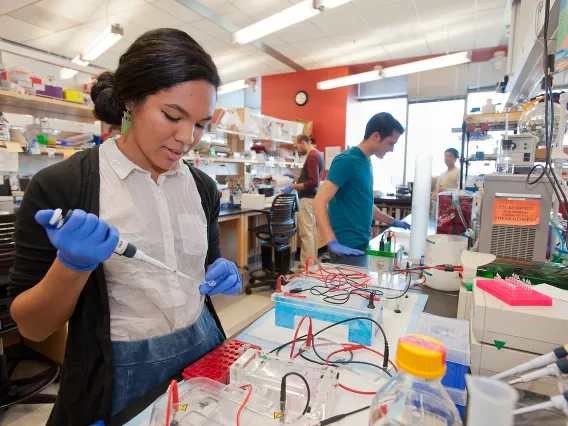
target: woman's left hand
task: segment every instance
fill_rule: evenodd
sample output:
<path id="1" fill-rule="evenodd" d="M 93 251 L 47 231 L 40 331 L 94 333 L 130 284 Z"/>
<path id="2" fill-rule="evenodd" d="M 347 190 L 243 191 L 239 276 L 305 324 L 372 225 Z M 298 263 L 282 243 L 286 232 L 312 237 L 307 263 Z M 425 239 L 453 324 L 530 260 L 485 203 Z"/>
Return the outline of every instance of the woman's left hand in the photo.
<path id="1" fill-rule="evenodd" d="M 236 264 L 223 258 L 219 258 L 210 266 L 205 276 L 206 283 L 200 284 L 200 292 L 203 296 L 206 294 L 212 296 L 220 293 L 227 294 L 235 294 L 241 291 L 242 283 L 242 279 Z M 214 281 L 216 285 L 212 286 L 206 282 Z"/>

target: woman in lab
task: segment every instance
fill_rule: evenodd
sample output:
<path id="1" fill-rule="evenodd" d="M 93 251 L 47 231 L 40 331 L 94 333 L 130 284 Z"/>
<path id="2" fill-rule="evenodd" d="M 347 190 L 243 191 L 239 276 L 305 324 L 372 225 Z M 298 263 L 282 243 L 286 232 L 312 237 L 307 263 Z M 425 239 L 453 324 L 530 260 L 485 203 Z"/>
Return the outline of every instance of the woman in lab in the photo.
<path id="1" fill-rule="evenodd" d="M 220 79 L 211 57 L 186 33 L 171 28 L 149 31 L 139 37 L 121 57 L 115 73 L 106 72 L 100 75 L 91 92 L 96 117 L 107 123 L 123 126 L 122 137 L 107 140 L 102 146 L 75 154 L 69 159 L 40 171 L 31 181 L 17 215 L 15 238 L 15 262 L 10 274 L 9 291 L 15 298 L 11 306 L 11 314 L 23 336 L 35 341 L 41 341 L 68 322 L 68 337 L 58 397 L 48 424 L 81 426 L 108 419 L 222 343 L 224 335 L 209 296 L 219 293 L 234 294 L 241 289 L 241 278 L 235 264 L 221 258 L 218 221 L 220 203 L 215 183 L 206 174 L 182 161 L 184 154 L 200 140 L 205 127 L 212 118 Z M 147 264 L 113 254 L 119 236 L 148 255 L 189 276 L 184 278 Z M 74 212 L 59 230 L 50 221 L 55 208 Z"/>

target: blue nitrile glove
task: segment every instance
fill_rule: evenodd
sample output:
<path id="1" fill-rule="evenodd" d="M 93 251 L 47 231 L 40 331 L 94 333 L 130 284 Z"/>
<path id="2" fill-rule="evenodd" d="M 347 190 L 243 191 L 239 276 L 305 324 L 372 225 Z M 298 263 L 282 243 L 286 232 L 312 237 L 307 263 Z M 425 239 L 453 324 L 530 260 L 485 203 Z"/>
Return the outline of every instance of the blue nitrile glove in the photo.
<path id="1" fill-rule="evenodd" d="M 343 256 L 361 256 L 365 254 L 363 251 L 355 249 L 350 248 L 346 246 L 342 245 L 335 239 L 335 240 L 330 241 L 328 244 L 328 248 L 334 253 Z"/>
<path id="2" fill-rule="evenodd" d="M 396 220 L 395 219 L 391 226 L 392 227 L 398 228 L 407 229 L 407 230 L 411 228 L 411 225 L 408 223 L 404 221 Z"/>
<path id="3" fill-rule="evenodd" d="M 291 173 L 285 173 L 282 175 L 290 178 L 293 180 L 295 180 L 296 179 L 294 175 Z"/>
<path id="4" fill-rule="evenodd" d="M 294 191 L 292 187 L 291 186 L 287 186 L 289 187 L 284 188 L 282 192 L 285 194 L 289 194 L 293 192 Z"/>
<path id="5" fill-rule="evenodd" d="M 226 294 L 235 294 L 240 292 L 242 284 L 241 276 L 237 267 L 234 263 L 223 258 L 219 258 L 210 266 L 205 276 L 205 282 L 214 281 L 216 285 L 212 286 L 206 283 L 202 283 L 199 289 L 201 294 L 203 295 L 207 294 L 211 296 L 221 293 Z"/>
<path id="6" fill-rule="evenodd" d="M 49 238 L 54 247 L 58 249 L 57 256 L 64 265 L 71 269 L 82 272 L 92 271 L 96 269 L 98 265 L 108 259 L 113 253 L 119 241 L 119 231 L 94 215 L 77 209 L 73 211 L 71 217 L 60 229 L 55 228 L 57 224 L 51 225 L 49 223 L 54 211 L 49 209 L 38 211 L 35 216 L 35 220 L 46 229 Z"/>

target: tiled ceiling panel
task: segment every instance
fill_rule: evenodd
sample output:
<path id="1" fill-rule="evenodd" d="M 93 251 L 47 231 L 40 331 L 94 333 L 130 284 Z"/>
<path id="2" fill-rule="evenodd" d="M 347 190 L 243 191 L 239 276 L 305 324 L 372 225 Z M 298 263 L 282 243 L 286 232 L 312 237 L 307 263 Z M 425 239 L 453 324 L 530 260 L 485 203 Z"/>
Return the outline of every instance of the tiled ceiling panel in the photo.
<path id="1" fill-rule="evenodd" d="M 56 52 L 65 56 L 72 57 L 76 55 L 95 38 L 101 33 L 95 29 L 91 28 L 86 25 L 82 25 L 80 26 L 57 32 L 25 42 L 28 45 L 46 51 Z"/>
<path id="2" fill-rule="evenodd" d="M 423 39 L 418 39 L 395 43 L 392 43 L 383 45 L 384 48 L 389 55 L 391 59 L 395 59 L 419 56 L 429 55 L 430 51 L 426 41 L 422 38 Z"/>
<path id="3" fill-rule="evenodd" d="M 25 7 L 12 11 L 8 15 L 21 21 L 52 31 L 61 31 L 78 25 L 80 23 L 76 21 L 63 16 L 52 10 L 46 9 L 34 4 L 32 4 Z"/>
<path id="4" fill-rule="evenodd" d="M 474 12 L 475 8 L 475 0 L 414 0 L 419 15 L 422 20 L 432 20 L 449 16 L 457 15 Z"/>
<path id="5" fill-rule="evenodd" d="M 90 20 L 95 19 L 94 14 L 100 14 L 100 9 L 106 4 L 105 0 L 41 0 L 36 2 L 32 2 L 34 5 L 53 12 L 59 15 L 78 22 L 86 22 Z M 1 0 L 0 4 L 4 2 L 6 0 Z"/>
<path id="6" fill-rule="evenodd" d="M 318 39 L 326 37 L 325 36 L 322 31 L 317 28 L 312 22 L 308 21 L 304 21 L 282 30 L 278 32 L 278 35 L 285 41 L 289 43 L 295 43 L 304 41 L 308 41 Z"/>
<path id="7" fill-rule="evenodd" d="M 0 2 L 0 15 L 5 14 L 18 9 L 26 6 L 29 4 L 34 2 L 34 0 L 3 0 L 1 1 Z"/>
<path id="8" fill-rule="evenodd" d="M 149 29 L 178 26 L 184 23 L 182 20 L 169 13 L 150 4 L 144 4 L 146 5 L 129 10 L 124 10 L 117 12 L 117 15 L 137 24 L 142 27 Z"/>
<path id="9" fill-rule="evenodd" d="M 190 9 L 181 4 L 174 0 L 158 0 L 150 4 L 156 7 L 167 13 L 180 19 L 186 23 L 191 23 L 203 19 L 202 17 Z"/>
<path id="10" fill-rule="evenodd" d="M 504 30 L 506 0 L 353 0 L 341 6 L 324 12 L 308 20 L 263 37 L 261 41 L 289 59 L 308 69 L 379 61 L 495 46 L 506 42 Z M 269 73 L 292 72 L 290 67 L 251 44 L 245 46 L 232 44 L 232 34 L 222 27 L 223 23 L 213 17 L 205 18 L 196 11 L 175 0 L 0 0 L 0 37 L 54 53 L 72 57 L 79 53 L 89 42 L 111 24 L 118 23 L 124 28 L 124 38 L 96 60 L 94 64 L 110 68 L 115 67 L 121 54 L 143 33 L 153 28 L 170 27 L 186 31 L 209 52 L 217 63 L 224 82 Z M 237 28 L 243 28 L 298 3 L 303 0 L 196 0 L 215 14 L 230 22 Z"/>
<path id="11" fill-rule="evenodd" d="M 335 8 L 320 14 L 312 19 L 313 24 L 317 27 L 328 37 L 332 37 L 372 28 L 366 25 L 365 21 L 361 19 L 359 11 L 356 10 L 352 4 L 348 3 L 340 7 Z"/>
<path id="12" fill-rule="evenodd" d="M 23 42 L 53 33 L 52 31 L 24 22 L 7 15 L 0 16 L 0 38 L 5 38 L 12 41 L 19 42 Z"/>

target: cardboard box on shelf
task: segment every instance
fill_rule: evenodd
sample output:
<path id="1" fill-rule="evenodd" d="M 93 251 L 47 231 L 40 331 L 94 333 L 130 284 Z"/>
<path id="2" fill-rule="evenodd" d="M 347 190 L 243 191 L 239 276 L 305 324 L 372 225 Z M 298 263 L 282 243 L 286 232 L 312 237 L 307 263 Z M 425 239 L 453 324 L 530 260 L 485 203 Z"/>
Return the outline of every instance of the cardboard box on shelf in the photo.
<path id="1" fill-rule="evenodd" d="M 313 128 L 313 121 L 309 121 L 300 119 L 295 120 L 304 126 L 303 127 L 302 133 L 310 137 L 312 136 Z"/>

